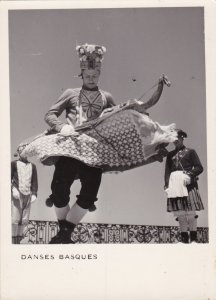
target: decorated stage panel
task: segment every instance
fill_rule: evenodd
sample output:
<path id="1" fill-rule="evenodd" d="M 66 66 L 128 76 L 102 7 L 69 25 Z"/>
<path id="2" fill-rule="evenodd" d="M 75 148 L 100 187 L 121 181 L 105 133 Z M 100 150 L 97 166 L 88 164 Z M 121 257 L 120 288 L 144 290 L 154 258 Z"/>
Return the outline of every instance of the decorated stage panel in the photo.
<path id="1" fill-rule="evenodd" d="M 78 244 L 165 244 L 170 244 L 177 243 L 181 241 L 179 226 L 168 226 L 146 225 L 135 225 L 113 224 L 84 223 L 79 223 L 72 235 L 72 240 Z M 48 244 L 51 239 L 58 232 L 58 223 L 54 221 L 40 221 L 30 220 L 25 232 L 25 239 L 20 243 L 33 244 Z M 197 233 L 198 237 L 198 243 L 208 243 L 208 227 L 198 227 Z"/>

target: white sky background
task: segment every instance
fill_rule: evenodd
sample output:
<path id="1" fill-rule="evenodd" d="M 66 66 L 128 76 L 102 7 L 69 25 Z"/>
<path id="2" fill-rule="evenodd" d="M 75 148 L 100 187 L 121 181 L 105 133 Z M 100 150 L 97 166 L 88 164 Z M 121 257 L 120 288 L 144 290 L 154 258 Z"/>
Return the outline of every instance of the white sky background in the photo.
<path id="1" fill-rule="evenodd" d="M 151 118 L 164 125 L 175 122 L 178 127 L 187 131 L 189 137 L 184 143 L 189 147 L 195 148 L 203 164 L 205 171 L 200 177 L 199 183 L 200 191 L 205 207 L 205 211 L 199 214 L 198 222 L 200 226 L 208 226 L 207 209 L 207 178 L 205 68 L 204 35 L 204 12 L 202 7 L 182 8 L 134 8 L 94 9 L 42 10 L 10 11 L 9 16 L 10 101 L 11 105 L 11 159 L 18 144 L 28 137 L 38 134 L 48 127 L 42 119 L 49 108 L 57 99 L 63 90 L 67 88 L 80 87 L 81 80 L 73 76 L 79 74 L 79 62 L 75 49 L 76 44 L 86 43 L 95 43 L 104 45 L 107 49 L 102 68 L 102 74 L 100 80 L 100 88 L 111 92 L 116 102 L 120 103 L 132 98 L 138 98 L 156 82 L 162 73 L 167 74 L 172 83 L 170 88 L 165 87 L 159 103 L 149 111 Z M 99 193 L 98 210 L 94 213 L 89 213 L 82 222 L 132 224 L 177 225 L 172 215 L 166 212 L 166 200 L 163 190 L 164 163 L 156 163 L 117 175 L 104 175 Z M 38 200 L 32 207 L 31 218 L 39 220 L 55 220 L 54 210 L 46 207 L 44 201 L 50 193 L 50 185 L 54 168 L 43 166 L 37 162 L 37 166 L 39 178 L 39 189 Z M 80 188 L 78 181 L 72 189 L 72 203 Z M 153 93 L 152 89 L 145 99 Z M 131 78 L 136 78 L 135 83 Z"/>

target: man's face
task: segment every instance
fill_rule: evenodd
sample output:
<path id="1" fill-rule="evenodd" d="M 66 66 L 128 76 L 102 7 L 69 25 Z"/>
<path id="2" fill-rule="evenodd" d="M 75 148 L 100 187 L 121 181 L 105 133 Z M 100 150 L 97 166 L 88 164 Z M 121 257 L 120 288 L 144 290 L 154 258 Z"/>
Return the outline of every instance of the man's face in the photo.
<path id="1" fill-rule="evenodd" d="M 86 87 L 90 89 L 92 89 L 96 87 L 97 87 L 99 79 L 100 73 L 100 71 L 99 70 L 87 69 L 89 70 L 84 70 L 82 73 L 83 85 Z"/>
<path id="2" fill-rule="evenodd" d="M 179 138 L 175 141 L 174 142 L 175 147 L 178 148 L 182 146 L 183 144 L 183 138 L 181 137 L 177 137 Z"/>

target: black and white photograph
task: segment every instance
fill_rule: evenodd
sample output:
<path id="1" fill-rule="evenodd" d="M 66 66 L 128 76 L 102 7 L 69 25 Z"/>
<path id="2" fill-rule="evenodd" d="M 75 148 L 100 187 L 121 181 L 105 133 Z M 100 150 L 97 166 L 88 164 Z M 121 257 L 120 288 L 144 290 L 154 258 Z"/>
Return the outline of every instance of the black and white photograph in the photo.
<path id="1" fill-rule="evenodd" d="M 22 7 L 10 5 L 6 15 L 8 34 L 4 41 L 8 48 L 8 90 L 4 101 L 8 127 L 4 147 L 8 146 L 7 158 L 2 157 L 4 167 L 1 171 L 1 180 L 6 179 L 2 193 L 7 196 L 4 214 L 6 221 L 6 242 L 11 254 L 10 264 L 23 264 L 26 271 L 35 266 L 41 290 L 34 286 L 35 295 L 27 296 L 28 287 L 21 291 L 19 283 L 17 297 L 15 291 L 4 292 L 2 299 L 39 299 L 44 291 L 44 299 L 88 299 L 216 299 L 208 275 L 216 276 L 210 261 L 215 261 L 215 252 L 206 264 L 202 264 L 210 251 L 212 226 L 210 217 L 216 205 L 211 206 L 214 193 L 209 188 L 211 157 L 209 142 L 213 139 L 212 124 L 213 111 L 208 114 L 209 98 L 207 75 L 208 58 L 206 9 L 205 5 L 177 6 L 168 5 L 104 7 L 96 6 L 51 5 L 52 1 L 45 7 L 36 4 L 32 6 L 27 4 Z M 82 292 L 77 292 L 85 265 L 91 268 L 101 284 L 96 292 L 97 284 L 85 272 Z M 144 268 L 147 287 L 138 288 L 142 281 L 139 266 Z M 156 295 L 153 280 L 154 274 L 160 282 L 160 294 Z M 58 285 L 59 280 L 64 280 L 66 287 L 52 291 L 51 284 Z M 183 286 L 177 284 L 172 269 L 179 270 L 179 281 L 183 277 Z M 127 269 L 129 278 L 125 279 L 127 287 L 122 290 L 122 278 Z M 65 273 L 52 278 L 60 265 Z M 188 283 L 194 278 L 199 288 Z M 174 284 L 174 289 L 166 290 L 167 284 Z M 132 280 L 132 273 L 136 273 L 137 281 Z M 118 269 L 120 277 L 112 276 Z M 2 118 L 2 133 L 6 124 Z M 168 257 L 166 261 L 160 259 L 160 255 Z M 42 276 L 40 270 L 49 267 Z M 45 273 L 47 277 L 48 283 L 44 283 Z M 187 279 L 187 272 L 193 272 Z M 89 295 L 84 288 L 89 287 Z M 14 285 L 12 279 L 8 286 Z M 180 251 L 177 255 L 171 251 Z M 73 292 L 73 283 L 77 286 Z M 181 265 L 175 268 L 174 263 Z"/>
<path id="2" fill-rule="evenodd" d="M 12 243 L 145 243 L 208 242 L 208 216 L 206 121 L 204 27 L 204 8 L 130 8 L 79 10 L 57 10 L 9 11 L 9 44 L 11 123 L 11 155 L 17 151 L 18 159 L 12 165 Z M 30 161 L 38 159 L 33 169 Z"/>

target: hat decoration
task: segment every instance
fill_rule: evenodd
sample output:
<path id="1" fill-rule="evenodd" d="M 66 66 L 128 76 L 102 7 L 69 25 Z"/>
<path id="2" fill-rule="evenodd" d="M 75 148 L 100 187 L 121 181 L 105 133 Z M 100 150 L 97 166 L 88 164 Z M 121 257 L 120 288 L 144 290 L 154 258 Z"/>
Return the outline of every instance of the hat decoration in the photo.
<path id="1" fill-rule="evenodd" d="M 76 48 L 76 50 L 80 60 L 80 67 L 82 70 L 87 69 L 99 69 L 99 71 L 101 67 L 101 63 L 104 57 L 103 57 L 106 52 L 106 48 L 103 46 L 95 45 L 85 43 L 87 44 L 82 45 L 78 45 Z"/>

